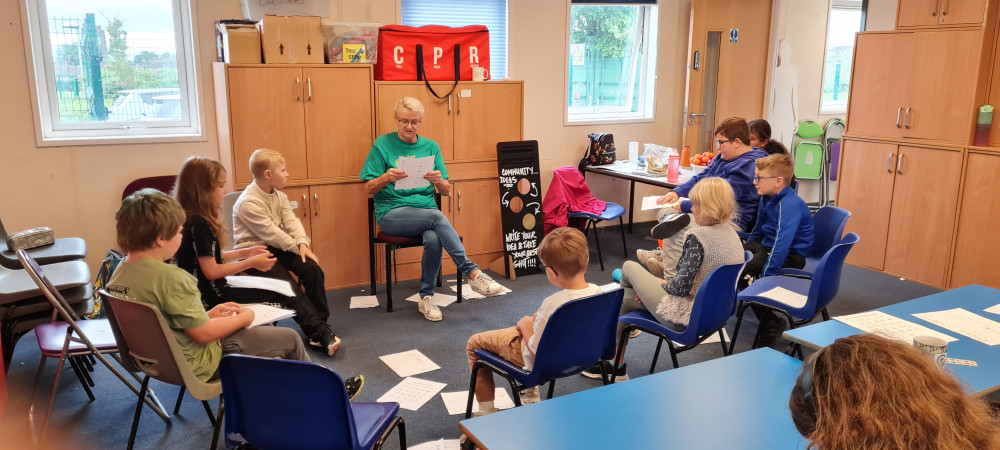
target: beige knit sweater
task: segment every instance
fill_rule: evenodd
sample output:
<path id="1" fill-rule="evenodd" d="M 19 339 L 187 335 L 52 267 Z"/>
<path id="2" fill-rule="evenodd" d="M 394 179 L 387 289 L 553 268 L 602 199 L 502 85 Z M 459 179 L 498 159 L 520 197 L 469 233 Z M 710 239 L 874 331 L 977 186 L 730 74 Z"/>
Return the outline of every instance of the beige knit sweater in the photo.
<path id="1" fill-rule="evenodd" d="M 293 212 L 286 194 L 276 189 L 270 194 L 263 191 L 256 183 L 252 183 L 241 194 L 234 205 L 233 215 L 235 248 L 239 249 L 259 245 L 269 245 L 287 251 L 299 253 L 299 244 L 305 243 L 308 247 L 311 242 L 298 218 Z"/>

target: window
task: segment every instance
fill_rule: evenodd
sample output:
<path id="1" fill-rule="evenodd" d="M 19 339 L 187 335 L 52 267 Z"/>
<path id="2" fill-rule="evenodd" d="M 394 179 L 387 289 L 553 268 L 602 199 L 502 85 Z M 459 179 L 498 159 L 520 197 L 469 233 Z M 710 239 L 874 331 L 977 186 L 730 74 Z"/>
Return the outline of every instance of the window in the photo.
<path id="1" fill-rule="evenodd" d="M 490 36 L 490 60 L 489 75 L 491 79 L 500 80 L 507 76 L 508 69 L 507 58 L 508 41 L 507 36 L 507 0 L 401 0 L 401 23 L 408 26 L 441 25 L 456 27 L 472 25 L 483 25 L 488 28 Z"/>
<path id="2" fill-rule="evenodd" d="M 586 4 L 580 0 L 574 0 L 571 6 L 569 29 L 567 123 L 585 123 L 619 121 L 652 121 L 656 56 L 656 22 L 657 12 L 655 4 L 638 4 L 656 2 L 620 2 L 606 1 L 601 4 Z"/>
<path id="3" fill-rule="evenodd" d="M 200 138 L 201 130 L 194 62 L 194 49 L 189 0 L 147 0 L 140 2 L 125 2 L 118 0 L 27 0 L 27 24 L 34 69 L 33 90 L 38 102 L 39 145 L 68 145 L 107 142 L 134 142 L 152 138 Z"/>
<path id="4" fill-rule="evenodd" d="M 846 112 L 847 108 L 855 35 L 861 29 L 862 21 L 862 0 L 833 0 L 829 16 L 827 35 L 826 53 L 820 109 L 821 114 Z"/>

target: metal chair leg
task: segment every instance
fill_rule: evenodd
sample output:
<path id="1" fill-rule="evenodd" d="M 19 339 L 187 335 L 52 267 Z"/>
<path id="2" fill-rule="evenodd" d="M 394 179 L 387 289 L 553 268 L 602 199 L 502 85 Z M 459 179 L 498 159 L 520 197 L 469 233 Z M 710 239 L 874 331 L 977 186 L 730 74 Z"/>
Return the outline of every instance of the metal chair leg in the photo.
<path id="1" fill-rule="evenodd" d="M 184 397 L 185 390 L 185 386 L 181 386 L 178 395 L 173 413 L 173 414 L 177 415 L 181 406 L 182 401 Z"/>
<path id="2" fill-rule="evenodd" d="M 135 412 L 128 443 L 127 449 L 132 450 L 134 446 L 138 425 L 140 418 L 145 394 L 148 388 L 148 383 L 151 376 L 146 375 L 142 381 Z"/>
<path id="3" fill-rule="evenodd" d="M 625 235 L 625 228 L 623 223 L 623 219 L 619 215 L 620 229 L 623 245 L 624 254 L 626 259 L 628 259 L 629 254 L 627 248 L 626 240 Z"/>
<path id="4" fill-rule="evenodd" d="M 743 302 L 738 309 L 737 320 L 733 335 L 732 334 L 729 350 L 729 355 L 733 354 L 734 349 L 737 338 L 745 311 L 748 306 L 748 303 Z"/>
<path id="5" fill-rule="evenodd" d="M 219 436 L 222 425 L 222 421 L 224 414 L 224 401 L 220 395 L 220 399 L 218 411 L 218 419 L 212 420 L 213 424 L 213 435 L 212 442 L 210 448 L 212 450 L 216 450 Z M 207 409 L 208 405 L 206 400 L 205 404 Z M 211 414 L 209 414 L 210 418 L 211 420 Z M 210 412 L 210 409 L 207 410 Z"/>
<path id="6" fill-rule="evenodd" d="M 370 284 L 371 294 L 374 295 L 376 294 L 376 276 L 375 272 L 376 268 L 375 255 L 375 244 L 370 238 L 369 243 L 369 249 L 370 271 Z"/>
<path id="7" fill-rule="evenodd" d="M 657 347 L 654 353 L 653 359 L 650 368 L 649 372 L 650 374 L 654 373 L 655 367 L 657 363 L 659 354 L 660 354 L 662 346 L 664 340 L 661 336 L 658 340 Z"/>
<path id="8" fill-rule="evenodd" d="M 553 397 L 554 393 L 554 388 L 556 380 L 554 379 L 553 379 L 549 381 L 549 386 L 548 391 L 547 398 L 550 399 Z"/>
<path id="9" fill-rule="evenodd" d="M 601 271 L 604 271 L 604 267 L 602 254 L 600 245 L 599 240 L 599 234 L 597 228 L 597 221 L 588 221 L 588 225 L 587 227 L 592 233 L 594 237 L 596 247 L 598 252 Z"/>
<path id="10" fill-rule="evenodd" d="M 385 248 L 386 281 L 387 308 L 387 312 L 392 312 L 393 307 L 392 302 L 392 282 L 391 284 L 392 276 L 392 250 L 390 245 L 386 243 Z"/>
<path id="11" fill-rule="evenodd" d="M 728 356 L 730 355 L 729 348 L 726 344 L 726 340 L 723 331 L 724 327 L 723 327 L 718 330 L 718 333 L 720 337 L 720 343 L 723 349 L 724 355 L 724 356 Z"/>

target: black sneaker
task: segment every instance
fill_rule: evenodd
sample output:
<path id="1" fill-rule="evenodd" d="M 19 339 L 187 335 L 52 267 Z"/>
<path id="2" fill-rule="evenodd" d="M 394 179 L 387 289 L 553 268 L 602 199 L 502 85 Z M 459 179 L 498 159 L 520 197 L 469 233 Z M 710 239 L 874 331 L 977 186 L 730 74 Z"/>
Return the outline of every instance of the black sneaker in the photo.
<path id="1" fill-rule="evenodd" d="M 602 360 L 595 364 L 585 371 L 581 372 L 581 375 L 587 378 L 601 380 L 602 378 L 602 365 L 604 365 L 605 369 L 609 376 L 612 374 L 612 363 Z M 629 378 L 626 372 L 627 364 L 622 364 L 622 366 L 614 369 L 615 381 L 619 382 L 628 380 Z"/>
<path id="2" fill-rule="evenodd" d="M 761 325 L 760 338 L 758 342 L 757 348 L 770 347 L 774 345 L 781 336 L 786 327 L 786 324 L 784 319 L 772 313 L 771 313 L 764 316 Z"/>
<path id="3" fill-rule="evenodd" d="M 341 339 L 336 335 L 332 331 L 328 324 L 324 324 L 320 330 L 313 334 L 309 341 L 309 345 L 321 348 L 326 350 L 328 356 L 333 356 L 341 344 Z"/>
<path id="4" fill-rule="evenodd" d="M 690 214 L 685 214 L 681 213 L 669 219 L 659 223 L 652 228 L 650 233 L 654 239 L 665 239 L 670 237 L 687 227 L 690 223 L 691 219 Z"/>
<path id="5" fill-rule="evenodd" d="M 350 401 L 353 401 L 360 393 L 362 391 L 365 384 L 365 380 L 363 375 L 359 375 L 357 376 L 351 377 L 344 380 L 344 384 Z"/>

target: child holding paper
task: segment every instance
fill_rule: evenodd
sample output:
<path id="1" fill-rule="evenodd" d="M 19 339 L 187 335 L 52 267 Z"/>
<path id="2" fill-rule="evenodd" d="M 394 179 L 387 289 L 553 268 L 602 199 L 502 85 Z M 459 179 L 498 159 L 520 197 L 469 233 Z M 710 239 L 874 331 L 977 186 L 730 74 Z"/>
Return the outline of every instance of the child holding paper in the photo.
<path id="1" fill-rule="evenodd" d="M 197 278 L 202 302 L 211 307 L 225 302 L 244 303 L 277 303 L 296 312 L 294 318 L 301 328 L 316 346 L 322 345 L 320 337 L 329 330 L 329 326 L 320 317 L 297 285 L 292 286 L 293 297 L 269 290 L 233 287 L 226 284 L 226 276 L 238 274 L 252 268 L 266 272 L 274 266 L 276 258 L 263 246 L 254 246 L 226 252 L 221 251 L 222 241 L 226 236 L 220 216 L 222 202 L 225 195 L 226 172 L 220 162 L 203 157 L 191 157 L 182 165 L 174 191 L 174 197 L 178 200 L 186 215 L 182 236 L 182 242 L 176 256 L 179 267 Z M 331 357 L 339 345 L 338 339 L 331 348 L 322 346 Z"/>

